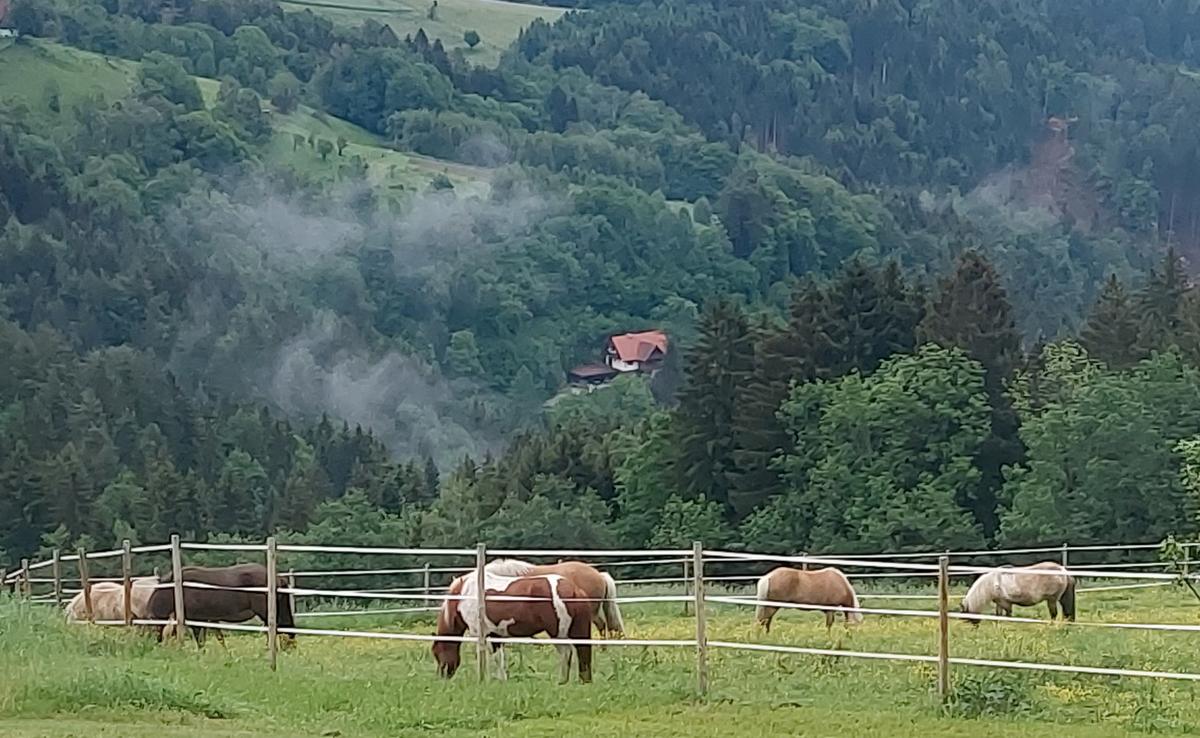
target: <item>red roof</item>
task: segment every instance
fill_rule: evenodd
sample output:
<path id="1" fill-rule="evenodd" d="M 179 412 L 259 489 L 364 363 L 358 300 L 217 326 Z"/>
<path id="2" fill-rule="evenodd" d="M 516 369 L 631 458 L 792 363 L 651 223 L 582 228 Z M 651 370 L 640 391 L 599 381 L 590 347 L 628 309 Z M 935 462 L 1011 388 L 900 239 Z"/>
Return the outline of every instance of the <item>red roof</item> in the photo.
<path id="1" fill-rule="evenodd" d="M 647 361 L 653 358 L 656 351 L 661 355 L 665 355 L 668 347 L 668 336 L 661 331 L 654 330 L 611 336 L 609 340 L 613 350 L 621 361 L 628 362 L 640 362 Z"/>

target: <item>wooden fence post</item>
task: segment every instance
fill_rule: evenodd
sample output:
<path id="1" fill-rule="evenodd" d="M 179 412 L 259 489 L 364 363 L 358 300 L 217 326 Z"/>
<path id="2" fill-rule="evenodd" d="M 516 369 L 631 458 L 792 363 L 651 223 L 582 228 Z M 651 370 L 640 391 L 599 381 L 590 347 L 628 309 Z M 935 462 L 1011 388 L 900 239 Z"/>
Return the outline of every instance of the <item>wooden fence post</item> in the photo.
<path id="1" fill-rule="evenodd" d="M 61 565 L 61 552 L 59 548 L 54 548 L 52 555 L 52 570 L 54 594 L 54 600 L 57 608 L 61 609 L 62 605 L 62 588 Z"/>
<path id="2" fill-rule="evenodd" d="M 477 631 L 477 661 L 478 677 L 481 682 L 486 680 L 488 649 L 486 626 L 486 588 L 485 579 L 486 557 L 486 547 L 484 543 L 478 543 L 476 551 L 476 570 L 477 590 L 476 595 L 479 621 L 475 624 Z"/>
<path id="3" fill-rule="evenodd" d="M 277 576 L 277 559 L 276 540 L 274 536 L 269 536 L 266 541 L 266 563 L 267 575 L 266 588 L 268 656 L 271 670 L 275 671 L 277 667 L 277 654 L 278 612 L 277 599 L 278 595 Z"/>
<path id="4" fill-rule="evenodd" d="M 1069 549 L 1068 545 L 1065 541 L 1061 546 L 1061 565 L 1065 568 L 1069 567 L 1068 558 L 1068 553 Z"/>
<path id="5" fill-rule="evenodd" d="M 131 543 L 129 539 L 123 539 L 122 544 L 122 570 L 123 604 L 123 619 L 125 627 L 131 626 L 133 618 L 132 605 L 132 560 Z"/>
<path id="6" fill-rule="evenodd" d="M 425 597 L 422 602 L 422 606 L 428 606 L 429 601 L 428 598 L 431 592 L 431 575 L 429 562 L 425 562 L 423 574 L 423 593 Z"/>
<path id="7" fill-rule="evenodd" d="M 94 622 L 94 615 L 92 595 L 90 587 L 90 580 L 86 552 L 82 547 L 77 549 L 78 561 L 78 570 L 84 599 L 86 616 L 89 623 Z"/>
<path id="8" fill-rule="evenodd" d="M 697 691 L 700 696 L 704 696 L 708 691 L 707 645 L 703 563 L 703 547 L 701 542 L 693 542 L 693 588 L 695 612 L 696 644 L 696 665 Z"/>
<path id="9" fill-rule="evenodd" d="M 5 567 L 0 567 L 0 595 L 6 592 L 8 588 L 7 580 L 8 574 L 8 569 Z"/>
<path id="10" fill-rule="evenodd" d="M 939 560 L 938 581 L 938 650 L 937 673 L 937 687 L 939 698 L 943 704 L 948 701 L 950 692 L 949 673 L 948 628 L 949 619 L 948 614 L 949 597 L 948 588 L 948 574 L 949 556 L 940 556 Z"/>
<path id="11" fill-rule="evenodd" d="M 186 636 L 186 618 L 183 577 L 182 554 L 179 534 L 171 534 L 171 560 L 175 610 L 176 638 L 181 644 Z"/>
<path id="12" fill-rule="evenodd" d="M 19 593 L 26 598 L 30 598 L 32 593 L 32 588 L 30 578 L 30 564 L 28 558 L 23 558 L 21 562 L 22 567 Z"/>
<path id="13" fill-rule="evenodd" d="M 809 570 L 809 561 L 805 560 L 801 562 L 801 569 L 805 571 Z M 809 553 L 805 551 L 800 554 L 802 558 L 807 559 Z"/>
<path id="14" fill-rule="evenodd" d="M 689 566 L 690 560 L 685 558 L 683 562 L 683 580 L 684 596 L 686 597 L 690 594 L 689 587 L 691 580 L 691 576 L 689 573 Z M 684 599 L 682 603 L 682 613 L 685 617 L 689 615 L 689 603 L 687 599 Z"/>

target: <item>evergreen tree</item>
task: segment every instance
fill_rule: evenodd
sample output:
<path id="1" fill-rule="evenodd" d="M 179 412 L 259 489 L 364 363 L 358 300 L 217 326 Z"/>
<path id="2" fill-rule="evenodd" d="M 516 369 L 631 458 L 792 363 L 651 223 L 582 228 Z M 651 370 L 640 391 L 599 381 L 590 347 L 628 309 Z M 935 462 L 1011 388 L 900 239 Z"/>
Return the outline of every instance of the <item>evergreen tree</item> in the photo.
<path id="1" fill-rule="evenodd" d="M 44 497 L 42 507 L 50 513 L 51 519 L 64 526 L 75 537 L 95 532 L 93 509 L 97 491 L 75 445 L 69 442 L 61 451 L 48 457 L 43 463 L 41 474 L 41 492 Z"/>
<path id="2" fill-rule="evenodd" d="M 440 483 L 440 472 L 432 456 L 426 456 L 424 468 L 424 484 L 421 502 L 424 505 L 430 504 L 438 498 Z"/>
<path id="3" fill-rule="evenodd" d="M 752 372 L 739 387 L 734 418 L 735 468 L 730 498 L 735 517 L 741 518 L 781 491 L 781 479 L 773 461 L 788 447 L 788 435 L 778 414 L 793 382 L 811 381 L 815 376 L 814 348 L 820 340 L 827 308 L 825 293 L 812 282 L 804 282 L 793 294 L 788 325 L 782 328 L 765 328 L 755 348 Z"/>
<path id="4" fill-rule="evenodd" d="M 20 556 L 34 550 L 38 543 L 40 533 L 49 528 L 49 522 L 53 519 L 43 505 L 41 471 L 41 465 L 35 463 L 25 443 L 20 441 L 9 447 L 7 439 L 1 439 L 4 451 L 0 461 L 0 553 L 7 552 L 9 565 L 16 563 Z"/>
<path id="5" fill-rule="evenodd" d="M 982 475 L 974 489 L 965 491 L 978 522 L 989 537 L 996 531 L 998 491 L 1003 481 L 1002 467 L 1022 461 L 1024 451 L 1018 435 L 1018 419 L 1005 392 L 1005 386 L 1021 357 L 1019 335 L 1016 331 L 1011 304 L 995 270 L 982 254 L 968 250 L 960 257 L 954 274 L 943 280 L 923 319 L 920 334 L 925 340 L 947 347 L 959 347 L 985 368 L 984 380 L 992 410 L 990 436 L 980 447 L 975 461 Z"/>
<path id="6" fill-rule="evenodd" d="M 881 361 L 897 353 L 911 353 L 915 346 L 917 328 L 922 316 L 922 310 L 915 293 L 907 287 L 894 262 L 883 271 L 871 269 L 859 259 L 854 259 L 846 266 L 838 280 L 833 283 L 825 301 L 828 312 L 823 333 L 829 340 L 827 363 L 816 365 L 822 377 L 840 377 L 854 370 L 868 375 L 876 369 Z"/>
<path id="7" fill-rule="evenodd" d="M 733 425 L 738 389 L 748 378 L 753 366 L 752 334 L 745 312 L 737 303 L 723 297 L 708 305 L 701 316 L 697 343 L 689 350 L 686 360 L 689 372 L 679 392 L 677 468 L 681 490 L 686 498 L 702 499 L 728 505 L 730 488 L 736 466 L 734 458 Z"/>
<path id="8" fill-rule="evenodd" d="M 1148 283 L 1137 296 L 1137 309 L 1140 320 L 1139 335 L 1136 347 L 1139 355 L 1145 356 L 1156 350 L 1160 351 L 1179 342 L 1183 301 L 1188 287 L 1186 274 L 1179 256 L 1172 246 L 1167 252 L 1160 267 L 1152 271 Z"/>
<path id="9" fill-rule="evenodd" d="M 912 352 L 922 312 L 919 294 L 905 283 L 895 263 L 882 270 L 872 269 L 856 258 L 847 265 L 839 278 L 826 291 L 808 282 L 797 289 L 793 296 L 788 327 L 780 330 L 768 330 L 756 346 L 754 371 L 740 389 L 735 426 L 737 468 L 732 503 L 737 517 L 743 517 L 782 489 L 779 471 L 772 462 L 789 444 L 789 437 L 777 414 L 793 382 L 804 382 L 819 378 L 836 378 L 853 371 L 870 374 L 890 355 Z"/>
<path id="10" fill-rule="evenodd" d="M 1128 368 L 1144 357 L 1138 346 L 1140 336 L 1138 316 L 1130 299 L 1123 286 L 1114 273 L 1107 281 L 1089 316 L 1080 336 L 1081 342 L 1089 355 L 1104 362 L 1111 368 L 1120 370 Z"/>

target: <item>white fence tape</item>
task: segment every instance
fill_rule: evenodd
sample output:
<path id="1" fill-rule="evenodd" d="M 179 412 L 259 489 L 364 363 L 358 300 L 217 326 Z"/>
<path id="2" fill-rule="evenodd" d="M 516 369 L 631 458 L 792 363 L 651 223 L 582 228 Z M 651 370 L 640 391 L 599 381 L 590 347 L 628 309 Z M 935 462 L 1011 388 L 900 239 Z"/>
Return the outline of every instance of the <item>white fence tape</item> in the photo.
<path id="1" fill-rule="evenodd" d="M 438 612 L 441 607 L 412 607 L 406 608 L 368 609 L 337 611 L 317 611 L 294 613 L 295 618 L 332 617 L 369 616 L 389 614 L 401 614 L 423 612 Z"/>
<path id="2" fill-rule="evenodd" d="M 475 549 L 440 549 L 402 548 L 335 546 L 284 544 L 279 544 L 276 549 L 281 552 L 314 553 L 339 553 L 393 555 L 430 556 L 475 556 Z"/>
<path id="3" fill-rule="evenodd" d="M 225 544 L 186 542 L 179 545 L 183 550 L 206 550 L 229 551 L 266 551 L 266 544 Z"/>
<path id="4" fill-rule="evenodd" d="M 898 661 L 937 662 L 937 657 L 917 654 L 904 654 L 884 653 L 787 646 L 768 644 L 752 644 L 714 640 L 708 640 L 707 645 L 711 647 L 735 650 L 800 654 Z"/>

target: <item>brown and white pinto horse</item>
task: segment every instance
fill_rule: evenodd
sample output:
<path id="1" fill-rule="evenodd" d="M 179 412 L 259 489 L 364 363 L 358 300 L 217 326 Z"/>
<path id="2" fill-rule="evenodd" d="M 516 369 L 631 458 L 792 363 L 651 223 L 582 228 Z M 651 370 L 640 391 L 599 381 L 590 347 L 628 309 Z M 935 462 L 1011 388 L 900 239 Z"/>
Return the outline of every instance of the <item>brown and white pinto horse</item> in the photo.
<path id="1" fill-rule="evenodd" d="M 481 629 L 486 635 L 502 637 L 531 637 L 545 631 L 551 638 L 591 639 L 591 611 L 581 592 L 564 577 L 557 575 L 506 577 L 485 571 L 486 612 L 481 613 L 478 604 L 478 577 L 473 572 L 454 579 L 449 589 L 450 598 L 446 600 L 439 612 L 436 636 L 477 636 Z M 577 654 L 579 679 L 585 684 L 591 681 L 591 646 L 587 644 L 556 644 L 561 666 L 560 684 L 568 682 L 573 654 Z M 435 640 L 432 647 L 440 676 L 451 678 L 460 665 L 461 641 Z M 499 651 L 498 668 L 500 679 L 507 677 L 502 644 L 493 644 L 493 651 Z"/>
<path id="2" fill-rule="evenodd" d="M 516 559 L 496 559 L 486 565 L 487 571 L 503 576 L 515 577 L 556 574 L 562 576 L 583 593 L 591 610 L 593 621 L 603 637 L 623 637 L 624 625 L 616 600 L 616 583 L 611 576 L 584 562 L 569 560 L 547 565 L 538 565 Z"/>

